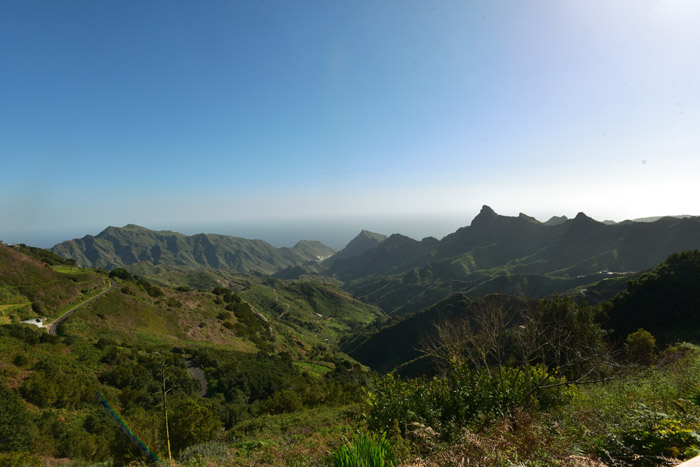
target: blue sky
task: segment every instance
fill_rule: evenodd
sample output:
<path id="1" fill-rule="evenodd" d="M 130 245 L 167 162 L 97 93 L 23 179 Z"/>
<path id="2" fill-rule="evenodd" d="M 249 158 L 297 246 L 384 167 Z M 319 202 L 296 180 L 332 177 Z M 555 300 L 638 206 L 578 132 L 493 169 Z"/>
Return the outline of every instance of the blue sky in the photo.
<path id="1" fill-rule="evenodd" d="M 484 203 L 507 216 L 525 212 L 540 219 L 583 211 L 597 219 L 622 219 L 665 214 L 699 214 L 700 182 L 700 4 L 691 0 L 637 1 L 327 1 L 23 1 L 0 2 L 0 240 L 49 246 L 62 240 L 129 223 L 190 233 L 212 231 L 289 243 L 294 236 L 320 239 L 341 246 L 362 228 L 440 237 L 469 222 Z"/>

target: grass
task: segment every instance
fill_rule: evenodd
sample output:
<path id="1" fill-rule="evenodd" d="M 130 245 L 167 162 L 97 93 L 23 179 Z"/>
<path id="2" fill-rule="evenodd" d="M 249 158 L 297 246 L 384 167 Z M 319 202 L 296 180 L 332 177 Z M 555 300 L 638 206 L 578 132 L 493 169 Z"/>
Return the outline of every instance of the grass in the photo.
<path id="1" fill-rule="evenodd" d="M 53 265 L 52 268 L 55 272 L 65 274 L 87 274 L 89 271 L 81 267 L 76 266 L 64 265 Z"/>
<path id="2" fill-rule="evenodd" d="M 327 362 L 315 362 L 301 361 L 297 361 L 293 363 L 301 370 L 317 376 L 322 376 L 332 371 L 333 371 L 333 365 Z"/>
<path id="3" fill-rule="evenodd" d="M 16 303 L 6 304 L 0 305 L 0 313 L 4 312 L 8 312 L 14 310 L 23 308 L 27 306 L 31 305 L 31 302 L 24 302 L 20 303 Z"/>

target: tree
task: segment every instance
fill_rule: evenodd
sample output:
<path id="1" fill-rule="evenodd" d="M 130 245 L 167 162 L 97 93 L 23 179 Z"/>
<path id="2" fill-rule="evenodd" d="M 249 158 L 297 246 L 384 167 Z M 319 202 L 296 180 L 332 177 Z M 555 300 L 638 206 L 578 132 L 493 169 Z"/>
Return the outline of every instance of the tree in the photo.
<path id="1" fill-rule="evenodd" d="M 212 440 L 222 428 L 222 423 L 212 408 L 201 401 L 188 397 L 182 397 L 173 402 L 170 410 L 172 415 L 170 418 L 170 436 L 175 451 L 179 452 L 189 446 Z"/>
<path id="2" fill-rule="evenodd" d="M 525 400 L 537 392 L 566 384 L 599 381 L 607 375 L 607 367 L 612 365 L 603 341 L 605 333 L 595 321 L 595 310 L 588 306 L 579 304 L 570 296 L 558 296 L 533 302 L 522 300 L 518 302 L 498 296 L 489 296 L 476 301 L 457 319 L 443 320 L 436 324 L 437 338 L 427 343 L 426 351 L 450 371 L 467 366 L 477 371 L 484 372 L 499 384 L 511 384 L 506 381 L 525 382 L 530 386 L 524 393 Z M 552 373 L 566 378 L 553 380 Z M 520 379 L 519 372 L 529 377 Z M 515 375 L 509 370 L 518 369 Z M 544 373 L 536 368 L 545 368 Z"/>

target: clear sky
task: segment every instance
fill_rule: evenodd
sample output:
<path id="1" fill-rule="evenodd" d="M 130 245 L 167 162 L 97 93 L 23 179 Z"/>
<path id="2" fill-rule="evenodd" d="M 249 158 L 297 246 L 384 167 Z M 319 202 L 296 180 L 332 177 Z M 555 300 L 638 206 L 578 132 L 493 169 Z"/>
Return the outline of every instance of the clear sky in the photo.
<path id="1" fill-rule="evenodd" d="M 700 2 L 693 0 L 468 1 L 428 0 L 101 1 L 5 0 L 0 3 L 0 240 L 44 245 L 130 223 L 191 233 L 206 231 L 267 239 L 285 245 L 296 235 L 342 245 L 361 229 L 440 237 L 470 222 L 483 203 L 508 216 L 524 212 L 541 219 L 583 211 L 595 218 L 616 220 L 665 214 L 700 214 Z"/>

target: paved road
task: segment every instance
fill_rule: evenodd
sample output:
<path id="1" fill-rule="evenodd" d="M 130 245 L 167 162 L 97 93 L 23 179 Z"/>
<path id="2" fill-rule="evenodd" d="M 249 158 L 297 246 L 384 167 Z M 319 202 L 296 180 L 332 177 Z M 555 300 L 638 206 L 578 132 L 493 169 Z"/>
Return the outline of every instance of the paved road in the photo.
<path id="1" fill-rule="evenodd" d="M 189 372 L 190 372 L 191 376 L 200 382 L 200 387 L 199 396 L 206 396 L 207 392 L 207 383 L 205 375 L 203 370 L 192 358 L 188 357 L 186 358 L 187 368 Z"/>
<path id="2" fill-rule="evenodd" d="M 110 287 L 106 290 L 86 301 L 68 311 L 62 315 L 53 322 L 48 326 L 48 333 L 53 335 L 57 335 L 57 329 L 61 322 L 74 313 L 78 309 L 88 303 L 98 298 L 114 288 L 116 286 L 116 282 L 110 278 Z"/>

